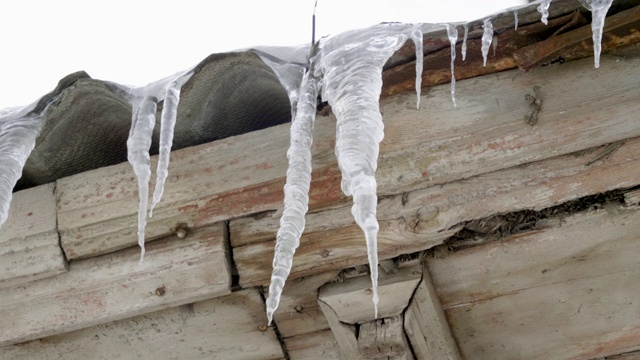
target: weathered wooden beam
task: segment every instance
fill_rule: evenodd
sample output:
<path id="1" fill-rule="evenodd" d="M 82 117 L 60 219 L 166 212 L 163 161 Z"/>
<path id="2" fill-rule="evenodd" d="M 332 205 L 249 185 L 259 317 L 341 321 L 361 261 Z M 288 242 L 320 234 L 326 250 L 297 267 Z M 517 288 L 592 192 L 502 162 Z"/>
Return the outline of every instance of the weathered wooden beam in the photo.
<path id="1" fill-rule="evenodd" d="M 103 256 L 71 263 L 69 272 L 49 278 L 31 282 L 17 286 L 0 289 L 0 337 L 0 346 L 71 331 L 151 312 L 170 307 L 223 295 L 230 292 L 230 274 L 228 266 L 222 225 L 214 225 L 191 233 L 184 239 L 171 238 L 149 244 L 144 262 L 139 263 L 140 253 L 137 247 Z"/>
<path id="2" fill-rule="evenodd" d="M 537 65 L 561 58 L 564 61 L 568 61 L 593 56 L 593 46 L 591 25 L 589 24 L 577 29 L 525 47 L 516 51 L 513 55 L 518 66 L 525 70 L 529 70 Z M 601 45 L 603 53 L 640 42 L 640 5 L 606 18 Z"/>
<path id="3" fill-rule="evenodd" d="M 256 289 L 248 289 L 217 298 L 171 308 L 67 333 L 0 348 L 0 360 L 28 359 L 33 360 L 51 360 L 55 359 L 76 360 L 94 359 L 99 360 L 108 360 L 116 358 L 149 360 L 162 359 L 231 359 L 236 358 L 260 360 L 265 359 L 279 359 L 284 357 L 282 348 L 273 329 L 260 327 L 266 320 L 262 298 Z"/>
<path id="4" fill-rule="evenodd" d="M 12 286 L 60 274 L 67 271 L 67 263 L 60 246 L 56 225 L 56 206 L 54 192 L 54 184 L 47 184 L 29 190 L 14 193 L 7 220 L 0 230 L 0 288 Z"/>
<path id="5" fill-rule="evenodd" d="M 358 345 L 360 353 L 364 359 L 414 360 L 414 358 L 403 329 L 403 315 L 397 315 L 392 317 L 388 317 L 381 319 L 363 323 L 360 327 L 358 339 Z"/>
<path id="6" fill-rule="evenodd" d="M 418 358 L 426 360 L 448 359 L 452 360 L 461 359 L 457 344 L 454 338 L 434 287 L 428 269 L 423 269 L 423 277 L 404 315 L 404 328 L 415 353 Z"/>
<path id="7" fill-rule="evenodd" d="M 501 241 L 456 251 L 444 259 L 430 258 L 428 264 L 437 290 L 463 356 L 476 359 L 511 358 L 597 358 L 640 349 L 640 332 L 636 300 L 640 297 L 640 287 L 637 280 L 640 276 L 637 259 L 640 248 L 640 209 L 609 206 L 604 210 L 581 213 L 556 221 L 550 221 L 539 230 L 512 236 Z"/>
<path id="8" fill-rule="evenodd" d="M 305 334 L 283 339 L 287 350 L 288 358 L 291 360 L 303 360 L 312 359 L 320 357 L 324 359 L 346 359 L 341 357 L 340 350 L 332 332 L 328 330 Z"/>
<path id="9" fill-rule="evenodd" d="M 371 281 L 369 276 L 361 276 L 355 278 L 347 279 L 342 283 L 327 284 L 320 289 L 318 299 L 331 307 L 336 314 L 339 321 L 350 324 L 370 322 L 375 320 L 371 289 Z M 378 306 L 378 318 L 390 318 L 401 314 L 408 305 L 422 275 L 421 265 L 398 269 L 396 273 L 385 274 L 381 273 L 378 279 L 379 283 L 378 290 L 380 300 Z"/>
<path id="10" fill-rule="evenodd" d="M 347 324 L 339 320 L 338 316 L 331 306 L 325 303 L 320 299 L 317 300 L 320 308 L 324 314 L 329 324 L 343 360 L 359 360 L 363 359 L 359 351 L 356 334 L 355 325 Z"/>

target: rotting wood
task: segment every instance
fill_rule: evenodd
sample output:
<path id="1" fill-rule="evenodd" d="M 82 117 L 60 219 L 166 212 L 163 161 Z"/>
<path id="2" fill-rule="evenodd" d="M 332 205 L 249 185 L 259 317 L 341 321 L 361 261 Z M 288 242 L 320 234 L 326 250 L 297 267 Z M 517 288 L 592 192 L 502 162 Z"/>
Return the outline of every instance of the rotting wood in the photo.
<path id="1" fill-rule="evenodd" d="M 404 326 L 407 336 L 416 355 L 419 359 L 430 360 L 447 359 L 452 360 L 461 359 L 459 350 L 450 328 L 446 317 L 426 266 L 423 271 L 423 277 L 404 315 Z"/>
<path id="2" fill-rule="evenodd" d="M 290 360 L 304 360 L 317 358 L 328 359 L 338 359 L 349 360 L 341 357 L 340 350 L 333 333 L 329 330 L 325 330 L 314 333 L 310 333 L 284 339 L 284 341 L 288 354 Z"/>
<path id="3" fill-rule="evenodd" d="M 363 323 L 360 327 L 358 339 L 358 345 L 360 353 L 365 359 L 406 360 L 413 360 L 414 358 L 404 332 L 403 327 L 403 315 L 397 315 L 392 317 L 388 317 L 381 319 Z"/>
<path id="4" fill-rule="evenodd" d="M 507 358 L 596 358 L 640 349 L 640 330 L 637 310 L 640 291 L 637 280 L 640 276 L 636 255 L 640 250 L 640 208 L 619 208 L 580 213 L 553 223 L 543 229 L 513 236 L 502 241 L 465 249 L 451 254 L 445 259 L 429 258 L 428 264 L 446 313 L 463 355 L 468 358 L 480 359 Z"/>
<path id="5" fill-rule="evenodd" d="M 376 320 L 371 299 L 371 283 L 368 275 L 355 278 L 348 279 L 341 283 L 328 284 L 320 288 L 318 299 L 332 308 L 339 321 L 350 324 L 370 322 Z M 420 265 L 399 269 L 396 273 L 388 274 L 381 273 L 378 280 L 378 291 L 380 299 L 378 306 L 378 318 L 387 318 L 400 315 L 408 305 L 422 275 L 422 269 Z"/>
<path id="6" fill-rule="evenodd" d="M 328 322 L 337 344 L 340 351 L 341 357 L 344 360 L 362 360 L 363 358 L 360 354 L 357 341 L 355 325 L 348 324 L 341 322 L 338 318 L 338 316 L 331 306 L 325 303 L 320 299 L 318 299 L 318 303 Z"/>
<path id="7" fill-rule="evenodd" d="M 590 24 L 577 29 L 548 39 L 520 49 L 513 54 L 519 67 L 525 70 L 529 70 L 538 65 L 560 58 L 564 61 L 573 60 L 593 56 L 592 30 Z M 608 17 L 605 20 L 601 45 L 603 53 L 640 42 L 640 5 Z"/>
<path id="8" fill-rule="evenodd" d="M 69 272 L 52 277 L 0 290 L 0 318 L 0 346 L 71 331 L 151 312 L 170 307 L 223 295 L 230 293 L 230 275 L 226 258 L 223 236 L 223 226 L 219 224 L 192 232 L 183 240 L 168 239 L 148 244 L 145 262 L 139 263 L 140 252 L 137 247 L 95 258 L 72 262 Z"/>
<path id="9" fill-rule="evenodd" d="M 265 321 L 264 304 L 257 289 L 248 289 L 221 297 L 176 307 L 91 327 L 73 332 L 44 338 L 17 345 L 11 345 L 0 349 L 0 360 L 52 360 L 56 359 L 75 360 L 93 359 L 98 360 L 108 360 L 117 358 L 149 360 L 164 359 L 232 359 L 240 358 L 249 360 L 279 359 L 284 357 L 281 346 L 272 328 L 263 331 L 257 326 Z"/>
<path id="10" fill-rule="evenodd" d="M 561 66 L 541 68 L 528 73 L 514 71 L 497 74 L 458 83 L 459 96 L 457 109 L 447 102 L 424 100 L 422 110 L 415 110 L 415 98 L 411 93 L 380 101 L 385 118 L 385 139 L 382 143 L 377 177 L 380 196 L 389 195 L 440 184 L 613 142 L 640 135 L 640 126 L 635 117 L 640 104 L 630 100 L 640 96 L 640 91 L 634 79 L 640 71 L 640 58 L 616 60 L 603 59 L 601 68 L 595 72 L 589 59 L 566 63 Z M 198 227 L 222 220 L 280 208 L 286 165 L 287 124 L 255 133 L 174 152 L 170 178 L 178 179 L 167 184 L 164 198 L 149 221 L 147 235 L 149 239 L 168 234 L 180 223 Z M 133 174 L 127 163 L 60 180 L 58 184 L 59 227 L 66 254 L 73 258 L 106 252 L 136 243 L 135 231 L 137 207 Z M 340 191 L 338 170 L 333 152 L 335 128 L 331 118 L 318 118 L 314 132 L 314 170 L 310 198 L 310 210 L 314 211 L 348 202 Z M 547 100 L 536 127 L 523 126 L 522 118 L 527 110 L 523 97 L 535 83 Z M 432 88 L 428 96 L 449 98 L 449 86 Z"/>
<path id="11" fill-rule="evenodd" d="M 56 205 L 53 191 L 55 183 L 39 186 L 28 191 L 22 191 L 14 193 L 7 220 L 0 231 L 0 288 L 8 287 L 57 275 L 67 271 L 67 263 L 61 250 L 56 225 Z"/>

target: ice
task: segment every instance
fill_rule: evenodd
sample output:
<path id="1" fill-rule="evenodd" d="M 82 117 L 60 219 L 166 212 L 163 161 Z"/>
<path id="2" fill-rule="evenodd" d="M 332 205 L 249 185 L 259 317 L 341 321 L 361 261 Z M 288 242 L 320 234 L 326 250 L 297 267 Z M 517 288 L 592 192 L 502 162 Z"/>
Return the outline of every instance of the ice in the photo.
<path id="1" fill-rule="evenodd" d="M 311 70 L 304 74 L 298 95 L 292 95 L 297 97 L 296 115 L 292 123 L 290 133 L 290 146 L 287 153 L 289 163 L 284 190 L 284 209 L 280 221 L 280 226 L 276 238 L 276 243 L 269 294 L 266 304 L 266 309 L 269 323 L 271 323 L 274 313 L 278 306 L 284 285 L 292 266 L 294 252 L 299 245 L 299 241 L 305 226 L 305 215 L 308 209 L 309 193 L 312 167 L 311 156 L 312 132 L 315 120 L 318 94 L 320 87 L 319 78 L 314 75 Z"/>
<path id="2" fill-rule="evenodd" d="M 468 30 L 468 23 L 465 23 L 463 26 L 464 30 L 463 41 L 461 49 L 462 59 L 464 62 L 466 59 L 467 44 Z"/>
<path id="3" fill-rule="evenodd" d="M 456 56 L 456 45 L 458 37 L 458 31 L 456 26 L 452 24 L 446 24 L 447 30 L 447 34 L 450 42 L 451 50 L 451 98 L 455 108 L 457 106 L 455 98 L 455 82 L 456 82 L 454 74 L 454 64 Z"/>
<path id="4" fill-rule="evenodd" d="M 585 7 L 592 12 L 592 24 L 591 22 L 594 53 L 594 64 L 595 68 L 599 68 L 600 63 L 601 45 L 602 36 L 606 15 L 613 1 L 614 0 L 580 0 Z"/>
<path id="5" fill-rule="evenodd" d="M 549 24 L 547 19 L 549 15 L 549 14 L 548 10 L 551 2 L 551 0 L 544 0 L 540 2 L 538 8 L 537 6 L 537 11 L 541 13 L 541 22 L 545 24 L 545 25 Z"/>
<path id="6" fill-rule="evenodd" d="M 419 109 L 420 107 L 421 88 L 423 68 L 423 62 L 424 58 L 423 49 L 423 33 L 420 29 L 416 29 L 411 32 L 411 38 L 414 43 L 415 47 L 416 59 L 416 75 L 415 86 L 417 99 L 416 104 L 416 108 Z"/>
<path id="7" fill-rule="evenodd" d="M 490 18 L 486 18 L 483 22 L 483 26 L 484 30 L 482 37 L 482 43 L 481 50 L 483 58 L 483 66 L 487 67 L 486 66 L 487 59 L 488 53 L 493 37 L 493 26 Z"/>
<path id="8" fill-rule="evenodd" d="M 45 120 L 43 115 L 46 109 L 38 113 L 33 112 L 34 104 L 24 108 L 19 107 L 7 108 L 0 111 L 0 228 L 7 219 L 10 203 L 12 199 L 12 193 L 17 181 L 21 177 L 23 167 L 26 162 L 28 157 L 35 146 L 36 140 L 44 124 Z"/>
<path id="9" fill-rule="evenodd" d="M 513 11 L 514 19 L 514 30 L 517 30 L 518 26 L 518 11 L 516 10 Z"/>

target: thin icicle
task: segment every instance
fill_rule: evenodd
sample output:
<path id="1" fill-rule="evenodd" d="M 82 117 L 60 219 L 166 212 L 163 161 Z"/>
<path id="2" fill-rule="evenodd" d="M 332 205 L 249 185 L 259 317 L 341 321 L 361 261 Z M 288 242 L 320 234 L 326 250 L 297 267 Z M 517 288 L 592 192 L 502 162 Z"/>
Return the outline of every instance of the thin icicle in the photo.
<path id="1" fill-rule="evenodd" d="M 138 228 L 137 234 L 138 238 L 138 243 L 141 249 L 141 254 L 140 261 L 143 261 L 145 253 L 145 242 L 144 238 L 145 232 L 148 200 L 149 186 L 150 174 L 151 176 L 149 151 L 151 144 L 151 140 L 153 129 L 155 125 L 155 117 L 157 105 L 157 98 L 146 95 L 134 102 L 132 114 L 132 125 L 127 143 L 128 151 L 128 160 L 132 166 L 136 175 L 138 182 L 139 199 Z"/>
<path id="2" fill-rule="evenodd" d="M 463 26 L 464 30 L 463 41 L 461 49 L 462 59 L 464 62 L 466 59 L 467 44 L 468 30 L 468 23 L 465 23 Z"/>
<path id="3" fill-rule="evenodd" d="M 379 227 L 376 217 L 377 198 L 375 174 L 380 143 L 384 135 L 382 118 L 379 108 L 379 100 L 382 84 L 381 76 L 384 63 L 406 41 L 406 35 L 399 33 L 393 36 L 394 26 L 386 25 L 371 28 L 366 31 L 344 33 L 337 38 L 329 39 L 322 49 L 321 66 L 319 70 L 324 74 L 323 97 L 329 102 L 337 119 L 336 130 L 336 154 L 342 175 L 342 190 L 347 196 L 352 195 L 354 202 L 352 213 L 356 222 L 364 232 L 368 250 L 368 258 L 370 267 L 375 318 L 378 310 L 378 273 L 377 236 Z M 405 27 L 395 26 L 396 31 L 403 32 Z"/>
<path id="4" fill-rule="evenodd" d="M 10 203 L 12 199 L 12 193 L 17 181 L 21 177 L 23 168 L 29 155 L 35 146 L 36 140 L 44 124 L 44 118 L 38 114 L 30 114 L 27 109 L 15 108 L 8 108 L 0 111 L 0 228 L 7 219 Z"/>
<path id="5" fill-rule="evenodd" d="M 518 11 L 516 10 L 513 11 L 514 19 L 514 30 L 517 30 L 518 26 Z"/>
<path id="6" fill-rule="evenodd" d="M 170 154 L 173 140 L 181 89 L 182 85 L 190 78 L 193 72 L 189 72 L 188 75 L 184 75 L 169 83 L 165 92 L 160 126 L 161 126 L 159 146 L 159 154 L 156 173 L 156 182 L 153 195 L 153 199 L 148 216 L 152 217 L 154 207 L 160 202 L 164 191 L 164 186 L 168 173 L 168 167 L 170 159 Z"/>
<path id="7" fill-rule="evenodd" d="M 540 2 L 538 8 L 537 6 L 537 11 L 541 13 L 541 22 L 545 24 L 546 26 L 548 23 L 548 17 L 549 13 L 548 11 L 551 1 L 552 0 L 545 0 Z"/>
<path id="8" fill-rule="evenodd" d="M 599 68 L 600 63 L 601 45 L 603 31 L 606 15 L 613 1 L 614 0 L 580 0 L 585 7 L 592 12 L 592 21 L 591 25 L 592 29 L 592 35 L 594 51 L 594 64 L 595 68 Z"/>
<path id="9" fill-rule="evenodd" d="M 482 37 L 482 43 L 481 50 L 483 58 L 483 66 L 487 67 L 486 66 L 488 53 L 493 37 L 493 26 L 490 18 L 486 18 L 483 23 L 484 31 Z"/>
<path id="10" fill-rule="evenodd" d="M 447 30 L 447 34 L 450 42 L 451 50 L 451 98 L 455 108 L 457 106 L 455 96 L 455 84 L 456 82 L 454 72 L 454 64 L 456 57 L 456 45 L 458 37 L 458 31 L 455 25 L 450 24 L 446 24 Z"/>
<path id="11" fill-rule="evenodd" d="M 423 33 L 420 29 L 416 29 L 411 32 L 411 38 L 415 45 L 416 61 L 416 73 L 415 86 L 417 99 L 416 104 L 416 108 L 419 109 L 420 108 L 421 88 L 423 68 L 423 61 L 424 57 L 423 50 Z"/>
<path id="12" fill-rule="evenodd" d="M 294 254 L 305 226 L 305 215 L 308 209 L 308 197 L 312 170 L 311 155 L 312 133 L 316 112 L 317 98 L 319 91 L 319 79 L 309 71 L 304 75 L 300 89 L 295 118 L 291 126 L 290 135 L 290 146 L 287 153 L 289 163 L 284 190 L 284 209 L 280 221 L 280 227 L 277 234 L 276 243 L 269 294 L 266 304 L 266 309 L 269 323 L 271 323 L 274 313 L 278 306 L 284 284 L 291 270 Z"/>

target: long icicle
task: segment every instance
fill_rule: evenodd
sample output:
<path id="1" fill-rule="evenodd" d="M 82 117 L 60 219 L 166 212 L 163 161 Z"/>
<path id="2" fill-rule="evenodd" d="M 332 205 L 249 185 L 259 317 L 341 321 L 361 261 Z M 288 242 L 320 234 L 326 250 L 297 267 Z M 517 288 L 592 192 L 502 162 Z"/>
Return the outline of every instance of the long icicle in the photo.
<path id="1" fill-rule="evenodd" d="M 420 107 L 421 90 L 423 67 L 423 62 L 424 58 L 423 49 L 423 32 L 419 29 L 414 29 L 411 33 L 411 38 L 414 43 L 415 47 L 416 61 L 416 73 L 415 86 L 417 99 L 416 102 L 416 108 L 419 109 Z"/>
<path id="2" fill-rule="evenodd" d="M 312 131 L 314 126 L 319 88 L 319 79 L 310 70 L 304 74 L 298 95 L 298 100 L 295 113 L 290 132 L 290 146 L 287 153 L 289 163 L 284 190 L 284 209 L 280 221 L 280 227 L 277 234 L 272 274 L 268 297 L 266 301 L 266 309 L 269 323 L 271 323 L 274 313 L 278 306 L 284 285 L 292 266 L 294 254 L 305 226 L 305 215 L 308 209 L 309 193 L 312 167 L 311 158 Z"/>
<path id="3" fill-rule="evenodd" d="M 447 34 L 450 42 L 451 50 L 451 98 L 455 108 L 457 106 L 455 96 L 455 89 L 456 81 L 454 73 L 454 64 L 456 57 L 456 45 L 458 37 L 458 31 L 455 25 L 450 24 L 446 24 L 447 30 Z"/>
<path id="4" fill-rule="evenodd" d="M 601 44 L 603 31 L 606 15 L 613 1 L 614 0 L 581 0 L 581 3 L 592 12 L 592 21 L 591 25 L 592 29 L 592 35 L 594 51 L 594 67 L 599 68 L 600 64 Z"/>
<path id="5" fill-rule="evenodd" d="M 483 58 L 483 66 L 487 67 L 486 66 L 488 53 L 491 43 L 493 39 L 493 26 L 490 18 L 486 18 L 483 22 L 483 26 L 484 30 L 482 37 L 482 43 L 481 50 Z"/>
<path id="6" fill-rule="evenodd" d="M 462 59 L 464 62 L 466 59 L 467 46 L 468 28 L 468 23 L 465 23 L 463 26 L 464 30 L 463 41 L 461 49 Z"/>
<path id="7" fill-rule="evenodd" d="M 132 166 L 138 181 L 139 200 L 138 223 L 138 228 L 137 232 L 138 240 L 138 244 L 141 249 L 140 261 L 143 261 L 145 253 L 145 239 L 144 241 L 146 222 L 150 174 L 151 176 L 149 151 L 151 144 L 152 133 L 155 125 L 155 117 L 157 105 L 157 98 L 146 95 L 134 102 L 132 114 L 132 125 L 127 143 L 128 153 L 128 160 Z"/>

